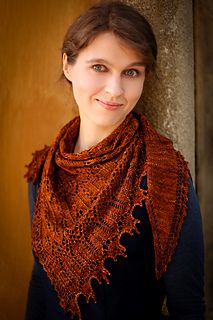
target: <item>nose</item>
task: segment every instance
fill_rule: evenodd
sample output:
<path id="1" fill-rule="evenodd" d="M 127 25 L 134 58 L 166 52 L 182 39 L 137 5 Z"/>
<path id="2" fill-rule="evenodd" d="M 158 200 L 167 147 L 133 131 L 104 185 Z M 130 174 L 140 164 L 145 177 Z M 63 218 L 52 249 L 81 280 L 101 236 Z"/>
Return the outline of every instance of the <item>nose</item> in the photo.
<path id="1" fill-rule="evenodd" d="M 109 94 L 113 97 L 117 97 L 123 94 L 124 90 L 122 83 L 122 80 L 120 75 L 110 75 L 108 79 L 107 80 L 105 87 L 105 92 Z"/>

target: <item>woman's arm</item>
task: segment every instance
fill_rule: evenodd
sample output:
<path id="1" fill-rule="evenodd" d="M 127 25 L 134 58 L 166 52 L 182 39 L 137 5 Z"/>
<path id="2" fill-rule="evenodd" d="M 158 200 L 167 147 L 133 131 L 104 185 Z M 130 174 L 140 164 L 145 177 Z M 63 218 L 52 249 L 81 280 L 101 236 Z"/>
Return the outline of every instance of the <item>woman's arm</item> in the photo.
<path id="1" fill-rule="evenodd" d="M 39 185 L 39 183 L 36 183 L 35 185 L 30 181 L 28 184 L 28 198 L 30 213 L 30 221 L 32 225 L 32 222 L 34 213 L 34 209 L 36 201 Z"/>
<path id="2" fill-rule="evenodd" d="M 25 320 L 44 320 L 45 318 L 44 290 L 43 287 L 42 278 L 39 271 L 36 267 L 36 264 L 34 264 L 30 281 L 29 285 L 27 301 L 25 315 Z"/>
<path id="3" fill-rule="evenodd" d="M 188 213 L 183 226 L 178 245 L 172 260 L 164 277 L 167 294 L 167 304 L 171 320 L 201 320 L 205 319 L 204 283 L 204 249 L 203 240 L 202 223 L 199 206 L 191 178 L 190 178 L 189 186 Z"/>
<path id="4" fill-rule="evenodd" d="M 27 301 L 25 316 L 25 320 L 41 320 L 45 319 L 44 291 L 42 278 L 41 271 L 38 267 L 36 263 L 34 263 L 34 264 L 30 281 L 29 285 Z M 33 218 L 34 208 L 36 200 L 38 188 L 38 184 L 34 185 L 30 182 L 29 181 L 28 188 L 28 195 L 30 212 L 30 216 L 31 224 Z"/>

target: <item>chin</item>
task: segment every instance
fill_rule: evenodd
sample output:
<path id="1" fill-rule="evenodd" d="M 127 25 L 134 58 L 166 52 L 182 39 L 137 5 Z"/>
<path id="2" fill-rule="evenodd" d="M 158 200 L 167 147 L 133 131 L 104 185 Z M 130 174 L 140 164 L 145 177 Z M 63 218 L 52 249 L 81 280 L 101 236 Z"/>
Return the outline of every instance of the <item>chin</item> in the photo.
<path id="1" fill-rule="evenodd" d="M 108 128 L 112 127 L 112 129 L 116 128 L 117 127 L 123 122 L 126 117 L 126 115 L 118 117 L 117 117 L 113 114 L 109 116 L 105 114 L 106 115 L 96 116 L 93 120 L 93 121 L 96 126 Z"/>

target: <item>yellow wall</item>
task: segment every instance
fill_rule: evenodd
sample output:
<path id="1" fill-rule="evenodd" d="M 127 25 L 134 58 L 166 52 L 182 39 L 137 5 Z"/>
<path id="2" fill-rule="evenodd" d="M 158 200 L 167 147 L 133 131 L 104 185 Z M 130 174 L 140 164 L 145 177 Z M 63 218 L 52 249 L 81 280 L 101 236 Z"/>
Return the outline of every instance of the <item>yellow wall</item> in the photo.
<path id="1" fill-rule="evenodd" d="M 65 30 L 75 16 L 95 1 L 89 0 L 74 1 L 70 0 L 41 0 L 37 1 L 13 0 L 0 0 L 0 43 L 1 47 L 0 54 L 0 143 L 1 147 L 0 158 L 0 174 L 1 180 L 0 189 L 0 320 L 19 320 L 23 319 L 28 282 L 30 275 L 32 263 L 29 216 L 27 200 L 27 184 L 23 177 L 25 170 L 24 165 L 30 161 L 32 152 L 36 149 L 41 148 L 52 140 L 59 128 L 73 116 L 70 104 L 70 97 L 65 83 L 59 81 L 61 64 L 60 55 L 60 49 Z"/>

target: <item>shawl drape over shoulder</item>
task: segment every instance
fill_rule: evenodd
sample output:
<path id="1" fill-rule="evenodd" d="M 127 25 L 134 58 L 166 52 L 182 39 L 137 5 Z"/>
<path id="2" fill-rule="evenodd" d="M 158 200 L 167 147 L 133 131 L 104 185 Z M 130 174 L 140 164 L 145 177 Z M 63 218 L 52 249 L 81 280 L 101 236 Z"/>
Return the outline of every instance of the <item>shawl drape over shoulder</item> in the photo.
<path id="1" fill-rule="evenodd" d="M 34 183 L 40 179 L 40 185 L 36 203 L 32 228 L 32 243 L 33 249 L 58 294 L 61 306 L 73 315 L 77 313 L 81 319 L 78 297 L 83 294 L 87 302 L 91 298 L 96 299 L 90 282 L 94 277 L 100 283 L 105 280 L 108 284 L 111 275 L 105 265 L 106 259 L 110 258 L 115 261 L 120 255 L 126 257 L 125 247 L 121 245 L 120 239 L 124 233 L 133 234 L 138 231 L 137 226 L 138 221 L 132 214 L 135 207 L 146 205 L 147 211 L 152 229 L 154 244 L 156 277 L 159 279 L 166 270 L 174 252 L 187 211 L 188 184 L 189 174 L 187 164 L 180 153 L 174 149 L 172 142 L 158 133 L 144 116 L 132 112 L 112 134 L 93 147 L 80 153 L 73 153 L 75 143 L 78 135 L 80 120 L 78 116 L 62 128 L 54 143 L 49 147 L 45 146 L 43 150 L 35 152 L 32 162 L 28 166 L 27 179 Z M 147 176 L 147 189 L 141 189 L 142 179 Z"/>

